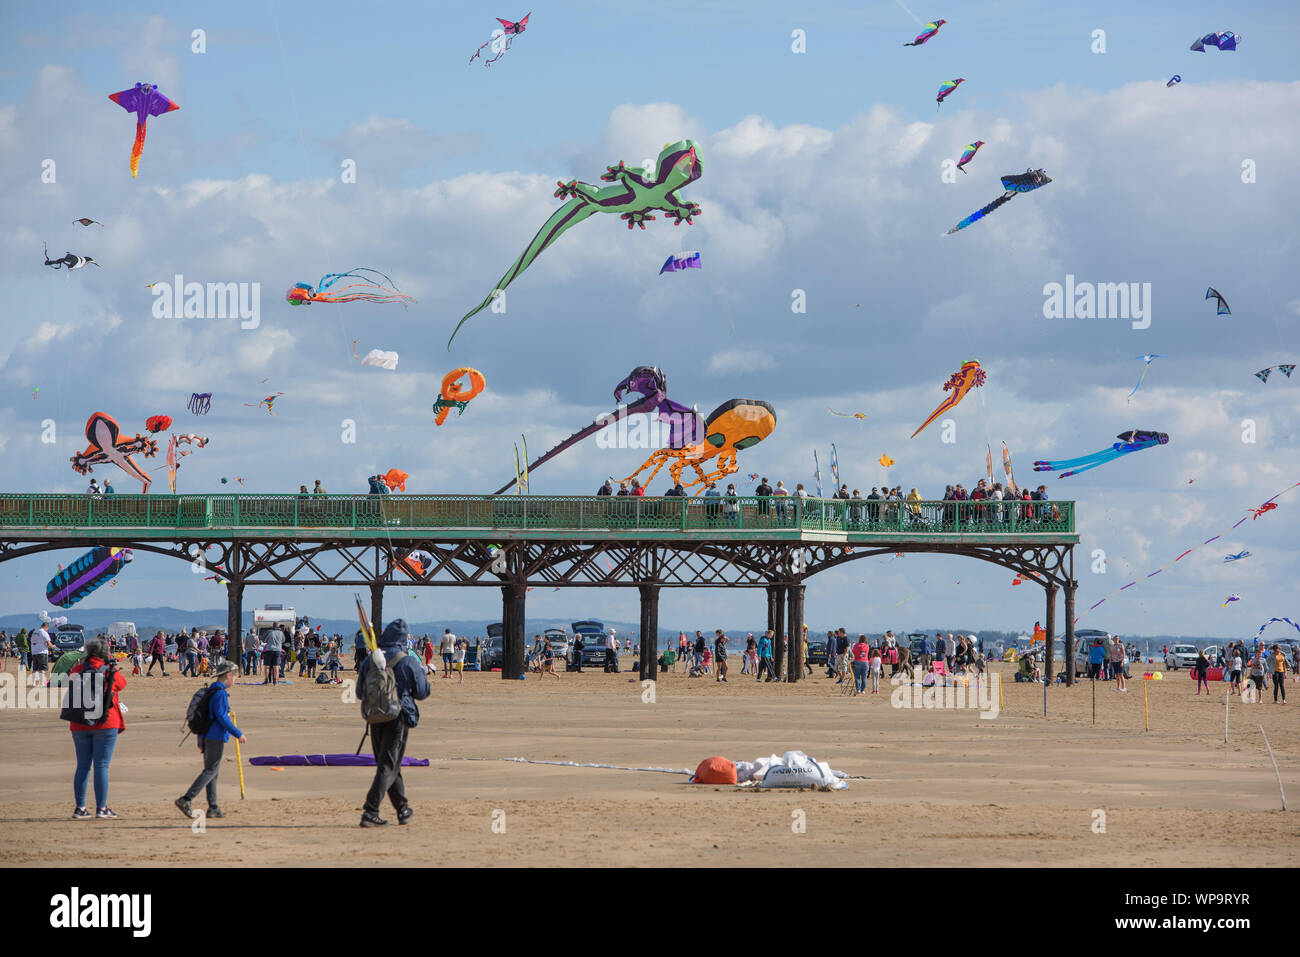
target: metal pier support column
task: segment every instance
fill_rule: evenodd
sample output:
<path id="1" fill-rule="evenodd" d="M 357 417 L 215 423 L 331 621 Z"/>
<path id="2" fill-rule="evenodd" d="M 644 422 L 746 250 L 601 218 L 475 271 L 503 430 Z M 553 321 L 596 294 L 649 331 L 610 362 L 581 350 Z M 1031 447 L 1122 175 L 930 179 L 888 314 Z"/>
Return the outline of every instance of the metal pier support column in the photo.
<path id="1" fill-rule="evenodd" d="M 793 683 L 799 680 L 803 673 L 802 660 L 802 629 L 804 614 L 804 602 L 806 586 L 799 584 L 793 584 L 788 587 L 788 622 L 787 653 L 788 665 L 785 681 Z"/>
<path id="2" fill-rule="evenodd" d="M 641 679 L 657 680 L 658 618 L 658 603 L 660 587 L 659 583 L 643 583 L 638 585 L 640 596 L 640 629 L 639 633 L 640 655 L 640 671 Z"/>

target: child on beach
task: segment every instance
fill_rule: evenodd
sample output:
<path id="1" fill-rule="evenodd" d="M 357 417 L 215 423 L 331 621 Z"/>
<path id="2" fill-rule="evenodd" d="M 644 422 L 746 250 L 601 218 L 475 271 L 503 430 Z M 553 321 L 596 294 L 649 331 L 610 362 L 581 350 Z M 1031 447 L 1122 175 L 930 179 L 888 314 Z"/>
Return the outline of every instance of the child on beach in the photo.
<path id="1" fill-rule="evenodd" d="M 453 659 L 453 667 L 458 676 L 458 684 L 463 685 L 463 678 L 465 659 L 469 642 L 464 636 L 456 639 L 454 644 Z"/>
<path id="2" fill-rule="evenodd" d="M 336 683 L 340 680 L 338 677 L 338 671 L 341 664 L 340 655 L 340 640 L 332 640 L 329 644 L 327 654 L 327 664 L 331 674 L 331 680 Z"/>
<path id="3" fill-rule="evenodd" d="M 880 647 L 876 646 L 871 650 L 870 665 L 871 693 L 875 694 L 879 693 L 879 687 L 883 669 L 883 660 Z"/>

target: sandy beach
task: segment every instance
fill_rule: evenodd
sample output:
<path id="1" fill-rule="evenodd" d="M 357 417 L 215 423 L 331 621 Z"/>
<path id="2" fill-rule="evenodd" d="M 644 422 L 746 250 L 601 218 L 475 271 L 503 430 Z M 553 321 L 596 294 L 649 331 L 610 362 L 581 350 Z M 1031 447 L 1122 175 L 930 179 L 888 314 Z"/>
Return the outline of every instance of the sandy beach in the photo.
<path id="1" fill-rule="evenodd" d="M 1290 802 L 1300 802 L 1299 684 L 1289 683 L 1290 704 L 1229 703 L 1228 742 L 1224 744 L 1224 684 L 1199 698 L 1184 671 L 1148 684 L 1151 731 L 1143 730 L 1143 681 L 1133 680 L 1126 695 L 1098 683 L 1094 726 L 1090 686 L 1049 688 L 1045 718 L 1042 686 L 1011 683 L 1011 665 L 998 665 L 1005 705 L 991 721 L 975 711 L 892 708 L 887 680 L 878 696 L 845 697 L 822 673 L 796 685 L 758 684 L 740 672 L 737 658 L 727 684 L 665 673 L 648 703 L 636 675 L 593 672 L 504 683 L 497 674 L 466 674 L 464 685 L 436 676 L 407 753 L 433 762 L 404 772 L 415 816 L 408 826 L 367 832 L 357 827 L 370 769 L 248 766 L 250 756 L 354 751 L 363 729 L 357 704 L 345 703 L 340 688 L 294 677 L 287 687 L 235 685 L 231 704 L 250 741 L 243 749 L 247 798 L 240 800 L 233 744 L 220 774 L 221 803 L 228 816 L 197 833 L 172 805 L 201 765 L 192 739 L 178 748 L 186 703 L 199 682 L 178 677 L 132 678 L 122 697 L 130 711 L 111 766 L 111 804 L 121 820 L 73 822 L 71 784 L 75 764 L 69 732 L 55 711 L 0 710 L 0 866 L 84 866 L 84 850 L 53 835 L 112 830 L 113 861 L 120 865 L 521 865 L 1120 866 L 1295 866 L 1300 863 L 1300 814 L 1280 810 L 1278 786 L 1258 725 L 1267 733 Z M 502 762 L 503 757 L 692 769 L 711 754 L 745 761 L 797 748 L 859 779 L 839 792 L 780 791 L 689 785 L 684 775 Z M 1228 809 L 1238 834 L 1271 835 L 1229 852 L 1218 838 Z"/>

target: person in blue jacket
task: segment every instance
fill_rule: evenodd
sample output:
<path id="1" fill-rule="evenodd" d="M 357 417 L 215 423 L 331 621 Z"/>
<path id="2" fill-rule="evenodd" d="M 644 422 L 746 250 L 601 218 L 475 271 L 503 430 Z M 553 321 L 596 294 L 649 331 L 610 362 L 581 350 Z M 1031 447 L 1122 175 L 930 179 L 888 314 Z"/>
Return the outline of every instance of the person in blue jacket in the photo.
<path id="1" fill-rule="evenodd" d="M 217 779 L 225 744 L 233 735 L 241 743 L 247 743 L 246 735 L 231 721 L 228 689 L 233 685 L 238 672 L 237 666 L 231 661 L 225 661 L 215 669 L 212 691 L 207 704 L 210 721 L 209 729 L 198 739 L 198 748 L 203 755 L 204 767 L 185 794 L 174 802 L 187 818 L 195 818 L 190 802 L 205 788 L 208 805 L 207 818 L 221 818 L 225 816 L 219 806 L 217 795 Z"/>
<path id="2" fill-rule="evenodd" d="M 396 811 L 398 824 L 407 824 L 414 814 L 406 798 L 401 769 L 410 730 L 418 725 L 419 711 L 416 702 L 426 699 L 431 692 L 421 661 L 408 651 L 409 628 L 403 619 L 395 619 L 384 628 L 378 643 L 387 663 L 394 672 L 397 693 L 401 703 L 401 714 L 394 720 L 369 725 L 372 748 L 376 763 L 376 772 L 364 804 L 360 826 L 365 827 L 385 826 L 388 822 L 377 814 L 386 793 Z M 363 688 L 374 658 L 368 656 L 359 666 L 357 688 Z"/>

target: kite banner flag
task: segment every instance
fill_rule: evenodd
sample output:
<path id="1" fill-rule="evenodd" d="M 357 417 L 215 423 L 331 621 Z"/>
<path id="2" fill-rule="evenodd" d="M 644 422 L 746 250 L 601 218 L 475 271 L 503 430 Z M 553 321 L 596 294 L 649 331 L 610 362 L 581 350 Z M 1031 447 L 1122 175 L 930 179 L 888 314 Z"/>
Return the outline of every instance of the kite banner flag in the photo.
<path id="1" fill-rule="evenodd" d="M 659 273 L 682 271 L 686 269 L 702 269 L 701 254 L 697 251 L 684 252 L 668 257 Z"/>

